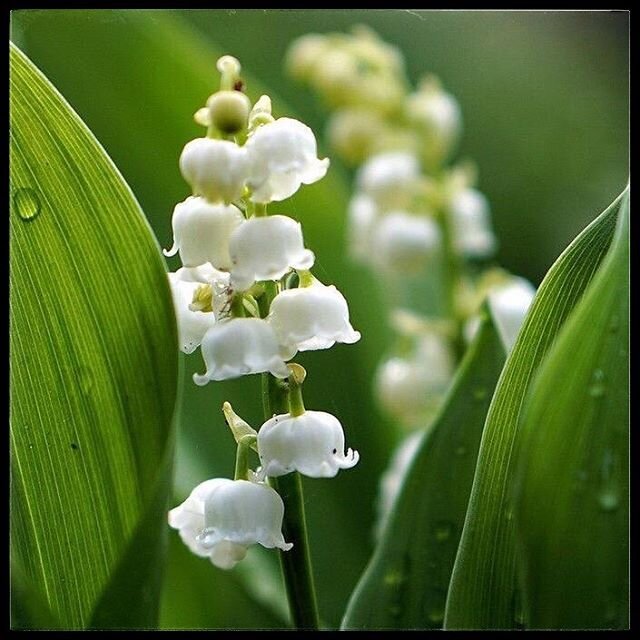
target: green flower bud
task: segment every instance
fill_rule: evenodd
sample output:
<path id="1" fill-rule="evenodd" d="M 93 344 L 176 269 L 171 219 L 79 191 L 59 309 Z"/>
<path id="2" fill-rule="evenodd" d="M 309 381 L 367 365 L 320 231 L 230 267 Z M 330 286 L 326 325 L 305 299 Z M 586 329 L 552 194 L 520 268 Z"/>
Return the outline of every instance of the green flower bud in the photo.
<path id="1" fill-rule="evenodd" d="M 249 98 L 244 94 L 238 91 L 219 91 L 211 96 L 206 103 L 209 110 L 210 122 L 213 127 L 224 134 L 234 134 L 246 128 L 251 105 Z"/>

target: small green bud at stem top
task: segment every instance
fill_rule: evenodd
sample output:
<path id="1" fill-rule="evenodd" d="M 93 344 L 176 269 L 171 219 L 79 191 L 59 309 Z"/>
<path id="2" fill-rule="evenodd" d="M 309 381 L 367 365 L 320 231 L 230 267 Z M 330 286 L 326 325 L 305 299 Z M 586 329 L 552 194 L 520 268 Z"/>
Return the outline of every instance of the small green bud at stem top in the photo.
<path id="1" fill-rule="evenodd" d="M 228 135 L 235 134 L 246 129 L 251 105 L 249 98 L 244 94 L 238 91 L 228 90 L 217 92 L 210 97 L 207 102 L 207 106 L 209 110 L 209 124 L 222 133 Z"/>

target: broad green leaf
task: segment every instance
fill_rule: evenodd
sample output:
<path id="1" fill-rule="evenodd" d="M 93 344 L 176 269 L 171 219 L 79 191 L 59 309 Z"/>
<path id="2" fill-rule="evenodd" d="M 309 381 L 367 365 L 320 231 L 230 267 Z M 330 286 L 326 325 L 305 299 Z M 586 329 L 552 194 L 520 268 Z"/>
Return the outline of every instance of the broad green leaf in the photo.
<path id="1" fill-rule="evenodd" d="M 523 596 L 527 626 L 533 628 L 628 628 L 629 586 L 628 582 L 629 542 L 629 451 L 629 374 L 628 357 L 629 335 L 629 197 L 627 193 L 620 207 L 617 233 L 609 253 L 584 296 L 566 323 L 539 371 L 523 411 L 516 472 L 516 489 L 514 499 L 516 526 L 524 563 Z"/>
<path id="2" fill-rule="evenodd" d="M 501 629 L 516 628 L 522 624 L 521 599 L 516 587 L 515 541 L 510 493 L 513 481 L 512 451 L 520 435 L 518 424 L 523 402 L 536 372 L 567 318 L 586 290 L 609 247 L 615 226 L 620 198 L 615 202 L 580 234 L 560 256 L 543 281 L 501 375 L 490 407 L 482 437 L 476 470 L 463 531 L 452 575 L 445 616 L 445 629 Z"/>
<path id="3" fill-rule="evenodd" d="M 505 359 L 505 351 L 492 319 L 487 311 L 477 337 L 465 356 L 448 396 L 431 429 L 425 433 L 405 478 L 380 542 L 350 601 L 343 623 L 345 629 L 437 629 L 442 627 L 447 590 L 467 507 L 483 425 L 492 395 Z"/>
<path id="4" fill-rule="evenodd" d="M 18 48 L 11 46 L 11 198 L 10 221 L 11 245 L 11 550 L 31 591 L 44 601 L 62 628 L 86 628 L 103 594 L 111 591 L 109 614 L 96 614 L 111 626 L 154 626 L 158 598 L 164 526 L 172 455 L 172 423 L 177 381 L 177 339 L 171 299 L 161 255 L 136 200 L 108 156 L 70 106 Z M 135 566 L 122 567 L 134 543 L 139 546 Z M 123 588 L 130 581 L 138 588 Z"/>

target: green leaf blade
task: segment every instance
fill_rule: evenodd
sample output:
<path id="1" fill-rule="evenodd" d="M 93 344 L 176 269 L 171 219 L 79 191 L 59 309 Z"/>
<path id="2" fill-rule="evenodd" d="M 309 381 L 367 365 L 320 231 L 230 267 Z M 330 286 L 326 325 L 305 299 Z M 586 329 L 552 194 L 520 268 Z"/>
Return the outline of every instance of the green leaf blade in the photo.
<path id="1" fill-rule="evenodd" d="M 12 354 L 11 383 L 12 544 L 14 553 L 32 587 L 38 590 L 63 628 L 83 628 L 157 488 L 161 468 L 171 447 L 173 414 L 177 379 L 177 340 L 172 305 L 163 262 L 156 243 L 132 193 L 92 134 L 48 81 L 14 45 L 11 49 L 11 350 Z"/>
<path id="2" fill-rule="evenodd" d="M 452 575 L 445 616 L 445 629 L 516 629 L 522 625 L 521 601 L 516 584 L 516 554 L 512 504 L 510 498 L 514 470 L 512 455 L 519 437 L 518 422 L 524 400 L 537 370 L 556 338 L 564 322 L 581 298 L 595 274 L 611 243 L 620 202 L 620 197 L 580 234 L 560 256 L 543 281 L 499 380 L 485 424 L 467 515 Z"/>
<path id="3" fill-rule="evenodd" d="M 621 206 L 618 233 L 606 260 L 585 295 L 566 324 L 539 372 L 523 413 L 515 492 L 516 522 L 522 551 L 524 596 L 528 626 L 535 628 L 624 628 L 628 626 L 628 529 L 629 525 L 628 446 L 629 373 L 628 362 L 629 323 L 629 212 L 627 195 Z"/>
<path id="4" fill-rule="evenodd" d="M 447 591 L 468 502 L 482 430 L 492 394 L 505 360 L 505 351 L 492 319 L 486 313 L 477 337 L 462 363 L 450 393 L 432 427 L 422 438 L 379 544 L 350 601 L 343 623 L 344 629 L 438 629 L 442 627 Z"/>

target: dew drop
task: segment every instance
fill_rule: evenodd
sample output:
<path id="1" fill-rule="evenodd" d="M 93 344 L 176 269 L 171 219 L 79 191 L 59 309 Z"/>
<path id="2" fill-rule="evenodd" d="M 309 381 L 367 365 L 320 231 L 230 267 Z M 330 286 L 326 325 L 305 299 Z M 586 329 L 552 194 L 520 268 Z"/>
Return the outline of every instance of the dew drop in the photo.
<path id="1" fill-rule="evenodd" d="M 454 451 L 456 455 L 460 456 L 464 456 L 466 453 L 466 448 L 463 446 L 458 446 Z"/>
<path id="2" fill-rule="evenodd" d="M 606 512 L 610 512 L 614 511 L 618 508 L 619 504 L 619 498 L 617 492 L 611 489 L 603 491 L 599 494 L 598 500 L 601 510 Z"/>
<path id="3" fill-rule="evenodd" d="M 618 330 L 620 325 L 619 316 L 615 313 L 611 318 L 609 329 L 611 333 L 616 333 Z"/>
<path id="4" fill-rule="evenodd" d="M 40 203 L 40 199 L 36 192 L 30 188 L 18 188 L 13 195 L 13 203 L 20 217 L 25 221 L 32 221 L 39 215 L 41 207 Z"/>
<path id="5" fill-rule="evenodd" d="M 425 612 L 428 619 L 433 625 L 441 625 L 444 619 L 445 606 L 446 602 L 446 591 L 439 589 L 430 589 L 427 595 Z"/>
<path id="6" fill-rule="evenodd" d="M 94 381 L 93 374 L 91 369 L 87 367 L 80 367 L 78 373 L 78 377 L 79 383 L 82 393 L 88 395 L 91 391 L 94 385 Z"/>
<path id="7" fill-rule="evenodd" d="M 390 587 L 396 587 L 406 581 L 406 577 L 400 570 L 396 570 L 390 572 L 385 575 L 384 580 L 384 584 Z"/>
<path id="8" fill-rule="evenodd" d="M 589 395 L 594 398 L 598 398 L 602 397 L 605 393 L 605 386 L 599 383 L 593 383 L 589 388 Z"/>
<path id="9" fill-rule="evenodd" d="M 473 397 L 476 401 L 480 401 L 484 400 L 487 396 L 487 390 L 484 388 L 477 388 L 473 390 Z"/>
<path id="10" fill-rule="evenodd" d="M 446 521 L 440 521 L 436 522 L 433 528 L 433 536 L 437 542 L 444 542 L 448 541 L 451 537 L 453 533 L 454 529 L 454 525 L 450 522 Z"/>

